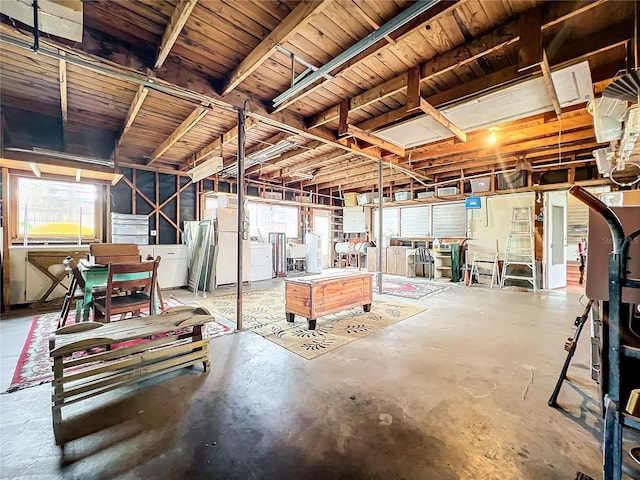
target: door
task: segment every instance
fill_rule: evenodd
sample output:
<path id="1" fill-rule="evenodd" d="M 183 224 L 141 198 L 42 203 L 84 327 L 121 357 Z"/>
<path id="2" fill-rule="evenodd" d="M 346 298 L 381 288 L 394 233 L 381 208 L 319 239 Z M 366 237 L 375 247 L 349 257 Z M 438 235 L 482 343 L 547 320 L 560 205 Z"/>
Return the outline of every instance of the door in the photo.
<path id="1" fill-rule="evenodd" d="M 330 219 L 328 211 L 318 210 L 313 210 L 313 233 L 320 235 L 321 239 L 320 240 L 322 260 L 322 267 L 326 268 L 330 267 L 331 259 L 330 250 L 332 243 L 330 237 Z"/>
<path id="2" fill-rule="evenodd" d="M 544 217 L 543 227 L 544 243 L 544 254 L 545 282 L 547 290 L 567 286 L 566 267 L 566 250 L 567 236 L 566 227 L 567 223 L 566 219 L 567 213 L 567 191 L 554 191 L 545 194 Z"/>

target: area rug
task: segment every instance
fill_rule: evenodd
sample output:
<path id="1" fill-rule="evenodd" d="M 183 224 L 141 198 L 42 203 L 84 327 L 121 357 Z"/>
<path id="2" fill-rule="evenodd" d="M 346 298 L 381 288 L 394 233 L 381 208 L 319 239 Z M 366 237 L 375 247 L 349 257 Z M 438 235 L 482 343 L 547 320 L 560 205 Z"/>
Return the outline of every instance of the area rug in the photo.
<path id="1" fill-rule="evenodd" d="M 396 296 L 418 300 L 422 300 L 431 296 L 442 292 L 451 287 L 439 284 L 423 282 L 411 282 L 388 279 L 389 278 L 383 278 L 383 293 Z M 374 275 L 374 292 L 377 292 L 377 283 Z"/>
<path id="2" fill-rule="evenodd" d="M 19 357 L 10 387 L 3 393 L 8 393 L 51 381 L 53 377 L 52 368 L 53 363 L 49 355 L 49 335 L 56 330 L 59 311 L 35 316 L 22 351 Z M 206 323 L 205 334 L 206 338 L 211 338 L 219 336 L 232 331 L 229 327 L 216 321 Z M 176 306 L 186 305 L 175 297 L 164 298 L 164 305 L 166 309 Z M 66 325 L 75 324 L 75 312 L 73 308 L 69 313 Z M 144 309 L 141 313 L 146 313 Z"/>
<path id="3" fill-rule="evenodd" d="M 370 312 L 365 313 L 362 307 L 353 308 L 337 313 L 321 317 L 317 321 L 316 330 L 308 330 L 306 319 L 297 315 L 294 323 L 287 323 L 285 316 L 285 288 L 272 289 L 243 292 L 243 324 L 245 328 L 307 359 L 311 359 L 405 319 L 425 310 L 424 306 L 414 306 L 395 302 L 379 297 L 375 298 Z M 234 294 L 197 300 L 196 303 L 206 308 L 216 317 L 236 318 L 236 298 Z"/>

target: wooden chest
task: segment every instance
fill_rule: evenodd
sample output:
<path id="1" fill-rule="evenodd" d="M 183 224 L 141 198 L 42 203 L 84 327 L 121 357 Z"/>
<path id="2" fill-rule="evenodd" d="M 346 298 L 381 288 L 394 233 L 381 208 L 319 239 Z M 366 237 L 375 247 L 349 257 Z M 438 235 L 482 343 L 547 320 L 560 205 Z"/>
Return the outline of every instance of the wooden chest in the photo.
<path id="1" fill-rule="evenodd" d="M 313 330 L 316 326 L 316 319 L 321 316 L 337 312 L 357 306 L 362 306 L 365 312 L 370 311 L 372 300 L 372 275 L 368 273 L 348 274 L 341 273 L 333 275 L 325 275 L 318 277 L 300 277 L 285 280 L 285 309 L 288 322 L 294 322 L 295 314 L 305 316 L 308 321 L 308 329 Z"/>

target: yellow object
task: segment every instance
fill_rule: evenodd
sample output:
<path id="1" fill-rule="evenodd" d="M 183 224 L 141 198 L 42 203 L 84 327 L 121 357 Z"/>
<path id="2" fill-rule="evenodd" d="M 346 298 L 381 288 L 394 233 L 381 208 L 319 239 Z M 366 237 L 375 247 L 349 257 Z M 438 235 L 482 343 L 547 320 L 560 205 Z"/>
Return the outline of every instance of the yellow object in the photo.
<path id="1" fill-rule="evenodd" d="M 358 205 L 357 200 L 358 193 L 344 193 L 344 202 L 345 206 L 356 206 Z"/>
<path id="2" fill-rule="evenodd" d="M 77 236 L 80 228 L 79 224 L 68 222 L 57 222 L 55 223 L 50 223 L 29 228 L 26 233 L 30 236 Z M 94 232 L 93 228 L 88 225 L 82 225 L 82 236 L 92 236 Z"/>
<path id="3" fill-rule="evenodd" d="M 626 408 L 627 412 L 636 417 L 640 417 L 640 389 L 635 389 L 631 391 L 629 399 Z"/>

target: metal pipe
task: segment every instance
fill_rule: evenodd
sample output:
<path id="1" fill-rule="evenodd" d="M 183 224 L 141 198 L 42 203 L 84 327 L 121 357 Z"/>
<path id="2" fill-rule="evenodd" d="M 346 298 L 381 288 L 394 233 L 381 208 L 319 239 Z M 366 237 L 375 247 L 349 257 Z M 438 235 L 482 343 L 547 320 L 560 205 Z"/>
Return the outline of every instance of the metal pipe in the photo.
<path id="1" fill-rule="evenodd" d="M 238 202 L 237 213 L 238 230 L 237 247 L 237 305 L 236 316 L 237 330 L 241 330 L 243 325 L 243 312 L 242 308 L 243 296 L 243 279 L 242 275 L 243 271 L 243 245 L 249 224 L 245 220 L 244 195 L 245 186 L 244 177 L 245 173 L 244 168 L 245 153 L 246 119 L 246 103 L 243 108 L 238 110 L 238 150 L 237 155 L 238 159 L 237 198 Z"/>
<path id="2" fill-rule="evenodd" d="M 378 238 L 377 261 L 377 271 L 376 276 L 379 295 L 383 293 L 382 280 L 382 253 L 383 241 L 382 237 L 383 229 L 383 203 L 382 186 L 383 188 L 382 160 L 379 160 L 378 165 L 378 198 L 379 202 L 378 215 Z"/>
<path id="3" fill-rule="evenodd" d="M 319 68 L 312 74 L 308 76 L 294 86 L 273 99 L 273 106 L 276 107 L 319 79 L 345 63 L 374 44 L 421 14 L 439 2 L 439 0 L 418 0 L 408 8 L 376 30 L 372 32 L 323 66 Z"/>
<path id="4" fill-rule="evenodd" d="M 33 8 L 33 19 L 34 23 L 33 27 L 34 29 L 33 34 L 34 32 L 34 43 L 32 48 L 35 53 L 38 53 L 39 49 L 39 26 L 38 11 L 39 9 L 38 4 L 38 0 L 33 0 L 32 6 Z"/>

